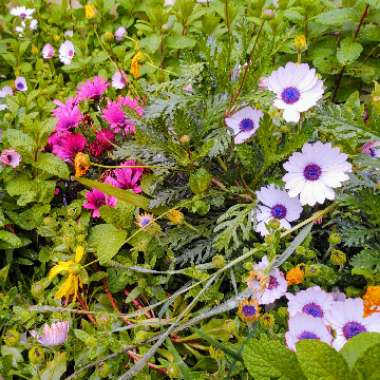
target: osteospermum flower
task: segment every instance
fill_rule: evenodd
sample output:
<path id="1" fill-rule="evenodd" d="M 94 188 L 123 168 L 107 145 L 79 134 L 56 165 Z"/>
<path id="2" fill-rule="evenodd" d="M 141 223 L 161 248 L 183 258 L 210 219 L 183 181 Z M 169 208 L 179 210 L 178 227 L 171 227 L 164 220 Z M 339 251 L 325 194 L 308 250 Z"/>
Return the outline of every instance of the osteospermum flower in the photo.
<path id="1" fill-rule="evenodd" d="M 134 166 L 138 166 L 136 162 L 132 160 L 124 162 L 119 165 L 122 166 L 126 166 L 125 168 L 116 169 L 112 172 L 117 182 L 119 188 L 126 189 L 132 189 L 136 193 L 140 193 L 142 190 L 139 183 L 143 174 L 144 168 L 134 167 Z M 127 166 L 133 166 L 131 168 L 127 167 Z"/>
<path id="2" fill-rule="evenodd" d="M 0 98 L 6 98 L 7 96 L 11 96 L 13 95 L 13 91 L 11 87 L 9 86 L 4 86 L 0 91 Z M 0 111 L 4 110 L 8 108 L 6 104 L 2 103 L 0 103 Z"/>
<path id="3" fill-rule="evenodd" d="M 21 156 L 16 150 L 12 149 L 6 149 L 1 152 L 0 157 L 0 161 L 3 165 L 10 166 L 14 168 L 18 167 L 21 161 Z"/>
<path id="4" fill-rule="evenodd" d="M 308 143 L 304 145 L 301 152 L 295 152 L 283 166 L 289 172 L 282 178 L 285 182 L 285 187 L 289 192 L 290 197 L 300 196 L 301 205 L 307 204 L 313 206 L 317 203 L 321 204 L 327 199 L 332 200 L 336 197 L 333 188 L 341 187 L 343 182 L 349 179 L 347 172 L 351 172 L 352 168 L 351 164 L 347 162 L 347 155 L 340 152 L 339 148 L 333 148 L 330 143 L 321 143 L 319 141 L 313 144 Z"/>
<path id="5" fill-rule="evenodd" d="M 59 132 L 63 131 L 67 131 L 72 128 L 76 128 L 79 125 L 83 118 L 83 116 L 77 104 L 77 100 L 74 98 L 68 98 L 65 104 L 58 100 L 54 100 L 54 102 L 58 107 L 51 112 L 56 117 L 57 121 L 55 128 L 55 130 Z"/>
<path id="6" fill-rule="evenodd" d="M 25 78 L 22 76 L 20 76 L 16 78 L 14 84 L 15 82 L 15 86 L 16 90 L 23 92 L 28 90 L 27 85 Z"/>
<path id="7" fill-rule="evenodd" d="M 316 339 L 331 345 L 332 337 L 328 329 L 325 325 L 321 319 L 314 318 L 308 315 L 298 313 L 293 317 L 289 319 L 288 324 L 288 331 L 285 335 L 286 343 L 291 350 L 295 351 L 296 347 L 296 343 L 301 340 L 310 339 Z"/>
<path id="8" fill-rule="evenodd" d="M 240 302 L 238 310 L 238 314 L 241 319 L 246 322 L 252 322 L 258 320 L 260 316 L 260 309 L 257 301 L 254 299 L 248 300 L 250 299 L 245 299 L 241 302 Z"/>
<path id="9" fill-rule="evenodd" d="M 263 115 L 262 111 L 249 107 L 245 107 L 240 110 L 231 116 L 226 118 L 225 122 L 228 127 L 232 129 L 234 137 L 235 144 L 240 144 L 244 142 L 248 139 L 255 134 L 256 130 L 259 128 L 259 124 L 260 120 Z"/>
<path id="10" fill-rule="evenodd" d="M 96 76 L 92 79 L 87 80 L 78 87 L 77 94 L 77 101 L 90 100 L 94 100 L 100 98 L 104 94 L 107 89 L 109 85 L 108 81 L 100 76 Z"/>
<path id="11" fill-rule="evenodd" d="M 258 201 L 262 203 L 258 205 L 256 218 L 258 222 L 255 230 L 263 236 L 267 235 L 268 231 L 266 225 L 270 220 L 277 219 L 279 222 L 281 227 L 288 229 L 291 227 L 290 223 L 298 219 L 302 212 L 302 208 L 298 198 L 290 198 L 287 192 L 283 191 L 272 185 L 263 187 L 258 191 L 256 193 Z"/>
<path id="12" fill-rule="evenodd" d="M 368 142 L 364 144 L 361 148 L 361 153 L 365 154 L 371 157 L 377 158 L 380 157 L 380 141 L 368 141 Z"/>
<path id="13" fill-rule="evenodd" d="M 34 330 L 29 333 L 36 338 L 39 343 L 44 346 L 54 346 L 63 344 L 67 339 L 69 330 L 69 326 L 70 326 L 68 321 L 60 321 L 62 322 L 57 322 L 50 324 L 52 325 L 45 324 L 40 335 Z"/>
<path id="14" fill-rule="evenodd" d="M 331 308 L 328 311 L 326 317 L 329 323 L 335 331 L 335 338 L 333 342 L 334 348 L 338 350 L 342 348 L 346 341 L 363 332 L 380 332 L 380 314 L 376 313 L 364 318 L 364 307 L 363 300 L 359 298 L 349 298 L 343 301 L 333 303 Z"/>
<path id="15" fill-rule="evenodd" d="M 35 11 L 35 9 L 29 9 L 23 6 L 19 6 L 21 7 L 16 7 L 11 9 L 10 12 L 11 15 L 16 16 L 22 19 L 23 20 L 32 18 L 32 16 Z"/>
<path id="16" fill-rule="evenodd" d="M 70 132 L 63 132 L 59 133 L 55 133 L 49 137 L 48 142 L 51 147 L 52 153 L 54 154 L 66 162 L 72 162 L 74 158 L 77 153 L 83 151 L 87 143 L 86 139 L 83 135 L 79 134 L 75 134 Z"/>
<path id="17" fill-rule="evenodd" d="M 118 27 L 114 34 L 116 41 L 118 41 L 118 42 L 123 40 L 127 32 L 126 28 L 122 26 Z"/>
<path id="18" fill-rule="evenodd" d="M 145 213 L 144 213 L 136 216 L 136 223 L 140 228 L 144 228 L 148 226 L 154 221 L 154 217 L 153 214 Z"/>
<path id="19" fill-rule="evenodd" d="M 286 292 L 286 296 L 288 300 L 288 312 L 290 317 L 294 317 L 296 314 L 301 313 L 308 315 L 315 318 L 319 318 L 324 320 L 326 316 L 326 312 L 330 309 L 333 302 L 332 296 L 328 293 L 324 291 L 318 286 L 314 286 L 304 290 L 300 291 L 294 295 Z"/>
<path id="20" fill-rule="evenodd" d="M 322 96 L 324 91 L 323 87 L 323 83 L 316 74 L 315 69 L 310 69 L 308 64 L 301 64 L 289 62 L 283 67 L 281 67 L 270 75 L 267 79 L 267 85 L 269 90 L 275 93 L 277 97 L 274 102 L 274 106 L 283 110 L 283 117 L 288 122 L 298 122 L 301 112 L 304 112 L 313 107 Z"/>
<path id="21" fill-rule="evenodd" d="M 66 65 L 69 65 L 74 57 L 75 53 L 75 49 L 73 44 L 71 41 L 67 40 L 63 42 L 59 48 L 59 58 L 62 63 Z"/>
<path id="22" fill-rule="evenodd" d="M 46 59 L 50 59 L 54 57 L 55 51 L 54 47 L 50 44 L 48 43 L 46 44 L 45 44 L 43 48 L 41 53 L 43 58 Z"/>
<path id="23" fill-rule="evenodd" d="M 260 263 L 254 265 L 254 270 L 250 274 L 247 284 L 249 288 L 253 293 L 253 297 L 256 298 L 259 304 L 269 304 L 280 298 L 285 295 L 287 288 L 287 283 L 282 272 L 277 268 L 273 268 L 267 275 L 265 272 L 269 266 L 269 262 L 267 256 L 264 256 Z"/>
<path id="24" fill-rule="evenodd" d="M 87 202 L 83 204 L 83 207 L 91 211 L 92 209 L 91 214 L 93 218 L 99 218 L 100 216 L 100 207 L 104 205 L 110 206 L 111 208 L 115 207 L 117 203 L 117 199 L 115 197 L 109 196 L 100 191 L 96 189 L 93 189 L 93 190 L 86 192 L 86 196 Z"/>
<path id="25" fill-rule="evenodd" d="M 113 74 L 112 79 L 112 87 L 116 89 L 123 89 L 126 85 L 127 81 L 127 77 L 125 73 L 122 71 L 117 71 Z"/>

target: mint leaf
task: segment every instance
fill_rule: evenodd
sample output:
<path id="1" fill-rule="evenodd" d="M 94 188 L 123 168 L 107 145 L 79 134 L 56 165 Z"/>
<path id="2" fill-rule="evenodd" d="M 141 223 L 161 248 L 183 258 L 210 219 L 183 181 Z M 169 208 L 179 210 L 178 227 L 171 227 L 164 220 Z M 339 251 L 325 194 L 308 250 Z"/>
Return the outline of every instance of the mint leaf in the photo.
<path id="1" fill-rule="evenodd" d="M 294 353 L 288 349 L 281 343 L 277 341 L 264 339 L 251 339 L 246 345 L 243 352 L 243 359 L 246 367 L 251 376 L 258 379 L 275 377 L 284 380 L 303 380 L 305 377 L 300 368 L 296 357 Z"/>
<path id="2" fill-rule="evenodd" d="M 38 158 L 34 165 L 35 167 L 48 173 L 51 175 L 59 177 L 64 179 L 68 179 L 70 173 L 67 164 L 56 156 L 50 153 L 41 153 Z"/>
<path id="3" fill-rule="evenodd" d="M 352 40 L 354 39 L 350 38 L 346 38 L 341 41 L 341 42 L 337 52 L 337 58 L 339 62 L 343 65 L 346 65 L 352 63 L 358 59 L 360 55 L 363 50 L 363 46 L 359 43 Z"/>
<path id="4" fill-rule="evenodd" d="M 348 366 L 342 356 L 334 349 L 327 344 L 318 340 L 300 340 L 296 346 L 296 354 L 301 367 L 308 380 L 346 380 L 350 379 Z"/>
<path id="5" fill-rule="evenodd" d="M 319 23 L 324 25 L 335 26 L 342 25 L 346 22 L 353 21 L 355 18 L 355 12 L 353 8 L 343 8 L 341 9 L 336 9 L 329 11 L 323 13 L 317 16 L 314 20 Z"/>
<path id="6" fill-rule="evenodd" d="M 92 228 L 90 233 L 89 242 L 90 246 L 94 247 L 100 264 L 103 265 L 110 261 L 118 252 L 124 243 L 127 235 L 126 231 L 117 229 L 117 228 L 110 224 L 100 224 Z"/>
<path id="7" fill-rule="evenodd" d="M 362 354 L 356 362 L 353 369 L 353 373 L 357 375 L 357 378 L 365 380 L 379 380 L 380 378 L 379 366 L 380 360 L 380 342 L 379 344 L 371 346 Z"/>

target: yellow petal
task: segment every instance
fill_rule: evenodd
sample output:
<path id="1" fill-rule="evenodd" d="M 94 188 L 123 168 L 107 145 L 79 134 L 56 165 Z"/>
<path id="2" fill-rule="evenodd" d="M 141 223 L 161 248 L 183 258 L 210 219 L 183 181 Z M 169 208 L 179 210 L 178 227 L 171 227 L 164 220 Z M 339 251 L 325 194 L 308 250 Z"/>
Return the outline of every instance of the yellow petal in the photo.
<path id="1" fill-rule="evenodd" d="M 51 268 L 50 272 L 49 270 L 48 279 L 50 280 L 54 279 L 59 273 L 69 270 L 70 268 L 74 263 L 74 261 L 70 260 L 69 261 L 59 262 L 58 264 Z"/>
<path id="2" fill-rule="evenodd" d="M 79 263 L 83 257 L 85 253 L 85 250 L 83 246 L 77 246 L 76 248 L 75 257 L 74 259 L 75 263 Z"/>
<path id="3" fill-rule="evenodd" d="M 64 297 L 67 298 L 71 295 L 75 293 L 75 283 L 76 277 L 74 274 L 70 274 L 64 281 L 59 288 L 55 294 L 55 299 L 60 299 Z"/>

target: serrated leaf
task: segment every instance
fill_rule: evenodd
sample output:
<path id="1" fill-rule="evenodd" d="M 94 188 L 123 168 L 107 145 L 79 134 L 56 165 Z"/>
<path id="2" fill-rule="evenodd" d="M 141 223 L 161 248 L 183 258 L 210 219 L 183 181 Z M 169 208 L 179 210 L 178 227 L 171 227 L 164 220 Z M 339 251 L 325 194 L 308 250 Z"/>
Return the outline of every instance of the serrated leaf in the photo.
<path id="1" fill-rule="evenodd" d="M 355 17 L 355 13 L 354 9 L 350 8 L 344 8 L 340 9 L 336 9 L 329 11 L 323 13 L 314 18 L 315 21 L 321 24 L 331 26 L 338 26 L 343 24 L 346 22 L 353 21 Z"/>
<path id="2" fill-rule="evenodd" d="M 110 261 L 118 252 L 124 243 L 127 235 L 126 231 L 117 229 L 117 228 L 110 224 L 100 224 L 93 227 L 90 232 L 89 241 L 90 246 L 95 248 L 95 253 L 98 258 L 101 265 L 103 265 Z"/>
<path id="3" fill-rule="evenodd" d="M 350 369 L 352 369 L 359 358 L 362 357 L 365 352 L 370 348 L 376 345 L 380 345 L 380 333 L 371 333 L 365 332 L 367 333 L 362 333 L 355 336 L 346 342 L 340 352 L 343 356 L 347 363 Z"/>
<path id="4" fill-rule="evenodd" d="M 279 378 L 282 380 L 304 380 L 305 378 L 297 361 L 295 354 L 278 341 L 263 339 L 251 339 L 246 345 L 243 352 L 243 357 L 244 363 L 252 377 L 257 378 Z"/>
<path id="5" fill-rule="evenodd" d="M 46 172 L 50 174 L 64 179 L 68 179 L 70 173 L 67 164 L 56 156 L 50 153 L 40 153 L 37 160 L 34 164 L 35 167 Z"/>
<path id="6" fill-rule="evenodd" d="M 67 364 L 66 361 L 66 354 L 64 353 L 56 353 L 54 357 L 54 359 L 49 362 L 48 362 L 47 366 L 42 372 L 40 376 L 41 380 L 60 380 L 62 376 L 66 371 Z"/>
<path id="7" fill-rule="evenodd" d="M 368 348 L 359 358 L 356 362 L 353 369 L 353 373 L 357 375 L 358 378 L 365 380 L 379 380 L 380 378 L 379 366 L 380 362 L 380 344 L 377 344 Z"/>
<path id="8" fill-rule="evenodd" d="M 9 144 L 13 148 L 17 150 L 19 148 L 28 152 L 31 152 L 35 144 L 33 139 L 30 136 L 23 132 L 19 130 L 15 129 L 7 129 L 4 133 L 4 137 L 5 137 Z"/>
<path id="9" fill-rule="evenodd" d="M 348 380 L 350 379 L 348 366 L 342 356 L 336 350 L 325 343 L 318 340 L 301 340 L 296 345 L 296 354 L 303 372 L 308 380 Z"/>
<path id="10" fill-rule="evenodd" d="M 352 63 L 358 59 L 360 55 L 363 50 L 363 46 L 359 43 L 352 40 L 354 39 L 350 38 L 346 38 L 341 41 L 341 42 L 339 47 L 337 51 L 337 58 L 339 62 L 343 65 L 346 65 Z"/>

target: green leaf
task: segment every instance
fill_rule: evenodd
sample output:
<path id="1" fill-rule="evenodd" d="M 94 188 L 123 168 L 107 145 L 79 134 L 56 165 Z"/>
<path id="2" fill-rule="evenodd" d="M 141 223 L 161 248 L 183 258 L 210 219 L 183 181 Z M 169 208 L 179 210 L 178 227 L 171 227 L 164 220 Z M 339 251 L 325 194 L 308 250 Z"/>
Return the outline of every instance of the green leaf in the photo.
<path id="1" fill-rule="evenodd" d="M 66 371 L 67 363 L 66 358 L 66 354 L 64 353 L 56 353 L 54 359 L 48 363 L 46 368 L 41 372 L 40 379 L 43 380 L 60 380 L 62 376 Z"/>
<path id="2" fill-rule="evenodd" d="M 343 356 L 351 370 L 353 368 L 358 358 L 362 357 L 365 352 L 370 348 L 376 345 L 380 344 L 380 333 L 371 333 L 365 332 L 367 333 L 362 333 L 355 336 L 346 342 L 340 352 Z"/>
<path id="3" fill-rule="evenodd" d="M 134 193 L 134 192 L 127 190 L 123 190 L 115 187 L 111 185 L 96 181 L 85 178 L 79 177 L 81 178 L 75 178 L 78 182 L 86 186 L 91 188 L 95 188 L 105 193 L 105 194 L 113 196 L 120 200 L 132 205 L 145 209 L 148 209 L 149 201 L 146 197 Z"/>
<path id="4" fill-rule="evenodd" d="M 193 48 L 196 44 L 196 40 L 192 38 L 186 36 L 182 36 L 180 35 L 178 36 L 171 36 L 167 37 L 166 42 L 167 46 L 171 49 L 175 50 L 182 49 L 189 49 Z"/>
<path id="5" fill-rule="evenodd" d="M 360 56 L 361 52 L 363 51 L 363 47 L 360 43 L 356 42 L 351 38 L 346 38 L 341 41 L 340 46 L 337 51 L 337 58 L 339 62 L 343 65 L 346 65 L 352 63 L 357 60 Z"/>
<path id="6" fill-rule="evenodd" d="M 33 139 L 28 135 L 21 131 L 16 129 L 8 129 L 4 132 L 4 136 L 7 141 L 8 141 L 9 145 L 13 148 L 17 150 L 19 148 L 28 152 L 31 152 L 35 144 Z"/>
<path id="7" fill-rule="evenodd" d="M 315 21 L 321 24 L 331 26 L 337 26 L 342 25 L 347 22 L 352 21 L 355 19 L 355 13 L 354 9 L 350 8 L 343 8 L 341 9 L 336 9 L 322 13 L 314 18 Z"/>
<path id="8" fill-rule="evenodd" d="M 251 376 L 258 379 L 275 377 L 284 380 L 301 380 L 305 379 L 297 361 L 295 354 L 278 341 L 263 339 L 251 339 L 246 345 L 243 352 L 243 357 L 244 363 L 248 370 Z"/>
<path id="9" fill-rule="evenodd" d="M 96 256 L 98 257 L 100 265 L 103 265 L 110 261 L 118 252 L 124 243 L 127 235 L 126 231 L 120 230 L 110 224 L 100 224 L 92 228 L 90 233 L 89 240 L 89 244 L 96 249 Z"/>
<path id="10" fill-rule="evenodd" d="M 379 366 L 380 362 L 380 342 L 379 344 L 369 347 L 359 358 L 356 362 L 352 373 L 356 374 L 359 379 L 366 380 L 379 380 L 380 378 Z"/>
<path id="11" fill-rule="evenodd" d="M 101 216 L 106 223 L 111 224 L 118 228 L 129 229 L 132 225 L 134 217 L 134 213 L 135 207 L 131 205 L 121 201 L 119 201 L 115 208 L 108 206 L 102 206 L 100 209 Z"/>
<path id="12" fill-rule="evenodd" d="M 206 191 L 209 185 L 212 178 L 212 176 L 206 169 L 202 168 L 201 168 L 196 171 L 196 172 L 191 174 L 190 177 L 189 181 L 189 185 L 191 189 L 194 194 L 198 194 L 203 192 Z"/>
<path id="13" fill-rule="evenodd" d="M 64 179 L 68 179 L 70 172 L 66 163 L 56 156 L 50 153 L 40 153 L 37 160 L 34 164 L 35 167 L 46 172 L 50 174 Z"/>
<path id="14" fill-rule="evenodd" d="M 318 340 L 301 340 L 296 345 L 296 354 L 301 367 L 308 380 L 346 380 L 350 379 L 349 372 L 347 364 L 341 355 L 334 349 L 327 344 Z"/>
<path id="15" fill-rule="evenodd" d="M 12 233 L 4 230 L 0 230 L 0 241 L 6 242 L 8 246 L 9 244 L 9 248 L 17 248 L 22 246 L 22 242 L 19 237 Z"/>

